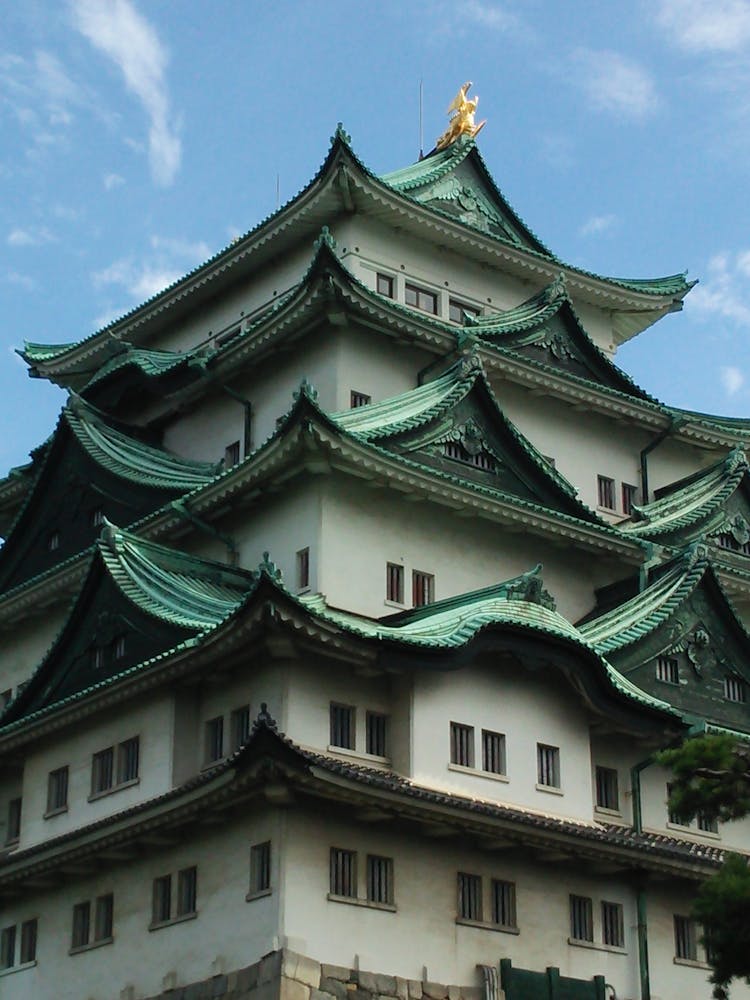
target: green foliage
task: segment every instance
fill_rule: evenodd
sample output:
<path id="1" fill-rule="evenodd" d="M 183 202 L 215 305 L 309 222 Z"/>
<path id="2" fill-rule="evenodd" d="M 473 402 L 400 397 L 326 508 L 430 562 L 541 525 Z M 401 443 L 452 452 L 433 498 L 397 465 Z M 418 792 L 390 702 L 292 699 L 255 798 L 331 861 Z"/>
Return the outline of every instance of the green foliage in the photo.
<path id="1" fill-rule="evenodd" d="M 750 869 L 745 858 L 736 854 L 730 854 L 718 874 L 702 885 L 693 908 L 693 915 L 704 927 L 705 935 L 703 939 L 713 971 L 710 980 L 715 986 L 713 996 L 719 1000 L 725 1000 L 728 996 L 727 987 L 733 978 L 743 979 L 750 984 Z"/>
<path id="2" fill-rule="evenodd" d="M 657 761 L 672 771 L 674 777 L 669 805 L 671 811 L 685 818 L 693 818 L 699 813 L 708 818 L 723 821 L 740 818 L 750 813 L 750 749 L 727 735 L 707 735 L 687 740 L 680 748 L 664 751 L 657 756 Z"/>

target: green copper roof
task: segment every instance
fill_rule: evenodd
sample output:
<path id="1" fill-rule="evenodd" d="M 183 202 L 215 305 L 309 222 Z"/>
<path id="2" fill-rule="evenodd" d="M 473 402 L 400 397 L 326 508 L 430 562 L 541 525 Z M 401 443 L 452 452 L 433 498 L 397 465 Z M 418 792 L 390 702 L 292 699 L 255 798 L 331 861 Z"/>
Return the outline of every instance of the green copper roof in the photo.
<path id="1" fill-rule="evenodd" d="M 127 367 L 134 367 L 147 377 L 157 378 L 168 373 L 181 365 L 188 364 L 194 360 L 206 360 L 213 352 L 206 353 L 202 348 L 188 351 L 149 350 L 125 344 L 122 352 L 104 362 L 81 391 L 89 389 L 108 376 Z"/>
<path id="2" fill-rule="evenodd" d="M 250 574 L 141 539 L 129 532 L 106 524 L 98 545 L 99 551 L 110 575 L 125 596 L 145 612 L 166 622 L 201 632 L 216 626 L 237 608 L 253 584 Z"/>
<path id="3" fill-rule="evenodd" d="M 68 351 L 76 347 L 79 342 L 70 342 L 58 344 L 45 344 L 28 341 L 24 341 L 24 348 L 17 352 L 30 364 L 45 362 L 53 359 L 64 354 Z"/>
<path id="4" fill-rule="evenodd" d="M 112 427 L 78 397 L 72 396 L 65 411 L 64 416 L 83 448 L 100 465 L 119 477 L 152 487 L 182 492 L 186 492 L 209 482 L 222 470 L 222 463 L 205 463 L 184 459 L 160 449 L 149 446 Z"/>
<path id="5" fill-rule="evenodd" d="M 579 631 L 586 641 L 604 656 L 638 641 L 656 629 L 671 616 L 694 590 L 710 566 L 704 548 L 694 545 L 683 555 L 675 560 L 671 568 L 659 575 L 656 580 L 639 594 L 610 611 L 580 626 Z"/>
<path id="6" fill-rule="evenodd" d="M 657 537 L 697 525 L 721 509 L 729 497 L 734 493 L 747 471 L 748 463 L 741 448 L 735 448 L 726 457 L 703 471 L 669 486 L 658 499 L 647 505 L 633 505 L 633 523 L 622 526 L 623 530 L 631 534 L 646 537 Z"/>

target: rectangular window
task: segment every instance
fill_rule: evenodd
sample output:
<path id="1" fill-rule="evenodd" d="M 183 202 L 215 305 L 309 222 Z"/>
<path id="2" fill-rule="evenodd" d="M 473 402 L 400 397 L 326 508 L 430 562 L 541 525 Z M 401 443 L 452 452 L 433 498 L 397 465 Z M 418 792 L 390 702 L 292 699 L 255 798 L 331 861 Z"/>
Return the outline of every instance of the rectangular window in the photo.
<path id="1" fill-rule="evenodd" d="M 741 678 L 734 676 L 728 676 L 724 678 L 724 695 L 726 700 L 739 703 L 745 703 L 747 700 L 747 687 L 745 683 Z"/>
<path id="2" fill-rule="evenodd" d="M 615 480 L 601 475 L 597 477 L 598 499 L 598 505 L 603 508 L 610 510 L 615 510 Z"/>
<path id="3" fill-rule="evenodd" d="M 350 408 L 357 408 L 371 404 L 372 397 L 367 394 L 352 390 L 350 394 Z"/>
<path id="4" fill-rule="evenodd" d="M 206 722 L 205 727 L 205 757 L 206 763 L 211 763 L 222 759 L 224 752 L 224 723 L 223 716 L 219 716 Z"/>
<path id="5" fill-rule="evenodd" d="M 658 656 L 656 664 L 656 679 L 666 683 L 679 684 L 679 671 L 678 662 L 676 658 L 665 656 Z"/>
<path id="6" fill-rule="evenodd" d="M 356 852 L 331 847 L 330 854 L 330 894 L 338 896 L 356 898 Z"/>
<path id="7" fill-rule="evenodd" d="M 120 636 L 115 639 L 113 646 L 113 658 L 118 661 L 124 657 L 126 650 L 126 640 L 125 636 Z"/>
<path id="8" fill-rule="evenodd" d="M 240 460 L 240 441 L 238 440 L 226 445 L 225 452 L 224 463 L 225 469 L 229 469 L 237 465 Z"/>
<path id="9" fill-rule="evenodd" d="M 251 729 L 250 712 L 250 706 L 246 705 L 232 711 L 230 719 L 230 729 L 231 747 L 233 753 L 246 743 L 249 738 Z"/>
<path id="10" fill-rule="evenodd" d="M 391 563 L 387 563 L 386 574 L 386 600 L 400 604 L 404 604 L 404 569 L 403 565 Z"/>
<path id="11" fill-rule="evenodd" d="M 19 797 L 9 801 L 8 806 L 8 810 L 6 836 L 6 843 L 12 843 L 20 839 L 21 817 L 22 799 Z"/>
<path id="12" fill-rule="evenodd" d="M 192 914 L 196 913 L 197 891 L 197 868 L 193 866 L 178 872 L 177 893 L 177 904 L 176 915 L 180 916 Z"/>
<path id="13" fill-rule="evenodd" d="M 110 747 L 93 755 L 92 762 L 91 791 L 92 795 L 111 789 L 114 782 L 114 749 Z"/>
<path id="14" fill-rule="evenodd" d="M 506 775 L 506 750 L 505 735 L 487 730 L 482 730 L 482 768 L 485 772 Z"/>
<path id="15" fill-rule="evenodd" d="M 300 590 L 310 587 L 310 551 L 308 546 L 296 552 L 296 567 L 297 589 Z"/>
<path id="16" fill-rule="evenodd" d="M 619 811 L 618 771 L 614 769 L 597 765 L 595 769 L 596 807 L 615 811 Z"/>
<path id="17" fill-rule="evenodd" d="M 697 815 L 697 823 L 698 829 L 704 832 L 709 832 L 714 834 L 718 834 L 718 823 L 716 819 L 709 816 L 704 813 L 700 812 Z"/>
<path id="18" fill-rule="evenodd" d="M 0 934 L 0 969 L 7 969 L 12 967 L 15 963 L 15 953 L 16 927 L 14 925 L 3 928 Z"/>
<path id="19" fill-rule="evenodd" d="M 117 781 L 120 784 L 136 780 L 139 775 L 139 737 L 137 736 L 121 742 L 118 747 L 117 764 Z"/>
<path id="20" fill-rule="evenodd" d="M 48 780 L 47 812 L 50 813 L 63 810 L 67 808 L 68 796 L 68 780 L 69 768 L 66 766 L 50 772 Z"/>
<path id="21" fill-rule="evenodd" d="M 412 602 L 414 607 L 420 607 L 434 602 L 434 575 L 420 571 L 414 570 L 412 576 Z"/>
<path id="22" fill-rule="evenodd" d="M 393 860 L 390 858 L 367 855 L 367 899 L 371 902 L 386 904 L 393 904 Z"/>
<path id="23" fill-rule="evenodd" d="M 331 746 L 355 750 L 355 710 L 353 706 L 348 706 L 335 703 L 330 703 L 330 742 Z"/>
<path id="24" fill-rule="evenodd" d="M 382 295 L 390 298 L 394 298 L 394 277 L 379 273 L 377 273 L 376 283 L 377 292 Z"/>
<path id="25" fill-rule="evenodd" d="M 516 928 L 516 889 L 515 884 L 511 882 L 493 879 L 491 884 L 492 922 L 498 926 L 512 928 Z"/>
<path id="26" fill-rule="evenodd" d="M 405 301 L 407 305 L 428 313 L 437 314 L 438 310 L 438 299 L 437 294 L 415 285 L 409 284 L 405 284 Z"/>
<path id="27" fill-rule="evenodd" d="M 36 918 L 22 922 L 21 927 L 20 954 L 20 964 L 32 962 L 36 960 L 36 956 L 38 929 L 38 922 Z"/>
<path id="28" fill-rule="evenodd" d="M 681 816 L 680 814 L 672 810 L 668 808 L 668 819 L 671 824 L 687 827 L 690 827 L 690 818 Z M 668 804 L 673 790 L 673 785 L 669 782 L 667 785 L 667 796 Z"/>
<path id="29" fill-rule="evenodd" d="M 458 915 L 459 919 L 477 921 L 482 921 L 482 892 L 480 876 L 459 872 L 457 876 L 457 891 L 458 897 L 457 901 Z"/>
<path id="30" fill-rule="evenodd" d="M 474 730 L 472 726 L 451 722 L 450 727 L 450 763 L 467 767 L 474 767 Z"/>
<path id="31" fill-rule="evenodd" d="M 91 905 L 89 901 L 85 901 L 75 905 L 73 909 L 71 948 L 80 948 L 88 945 L 90 937 L 90 925 Z"/>
<path id="32" fill-rule="evenodd" d="M 481 311 L 476 307 L 467 304 L 458 300 L 450 298 L 449 301 L 449 320 L 462 325 L 464 321 L 464 315 L 467 314 L 472 317 L 478 317 Z"/>
<path id="33" fill-rule="evenodd" d="M 94 929 L 94 941 L 103 941 L 111 939 L 113 934 L 113 893 L 100 896 L 96 899 Z"/>
<path id="34" fill-rule="evenodd" d="M 623 907 L 618 903 L 603 901 L 601 905 L 602 923 L 602 939 L 604 944 L 614 947 L 624 948 L 624 930 Z"/>
<path id="35" fill-rule="evenodd" d="M 270 890 L 271 843 L 269 841 L 251 846 L 250 857 L 250 895 L 258 894 Z"/>
<path id="36" fill-rule="evenodd" d="M 573 940 L 593 942 L 593 907 L 591 898 L 574 895 L 570 895 L 570 936 Z"/>
<path id="37" fill-rule="evenodd" d="M 695 921 L 690 917 L 674 915 L 675 958 L 691 961 L 697 961 L 697 937 Z"/>
<path id="38" fill-rule="evenodd" d="M 544 786 L 558 788 L 560 787 L 560 763 L 559 748 L 552 746 L 541 744 L 537 744 L 538 772 L 538 784 Z"/>
<path id="39" fill-rule="evenodd" d="M 622 482 L 622 510 L 624 514 L 629 515 L 632 513 L 633 507 L 638 498 L 638 489 L 636 486 Z"/>
<path id="40" fill-rule="evenodd" d="M 383 758 L 387 756 L 387 739 L 388 717 L 384 714 L 367 711 L 366 716 L 366 753 Z"/>
<path id="41" fill-rule="evenodd" d="M 171 916 L 171 874 L 155 878 L 153 883 L 152 906 L 152 919 L 154 924 L 166 922 L 170 920 Z"/>

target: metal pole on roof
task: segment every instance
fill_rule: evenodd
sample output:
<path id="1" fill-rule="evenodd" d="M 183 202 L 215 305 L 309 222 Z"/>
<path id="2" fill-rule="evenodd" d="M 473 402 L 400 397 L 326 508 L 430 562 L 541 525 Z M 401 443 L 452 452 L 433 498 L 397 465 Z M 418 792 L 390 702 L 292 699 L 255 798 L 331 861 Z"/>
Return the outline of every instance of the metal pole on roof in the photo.
<path id="1" fill-rule="evenodd" d="M 419 159 L 423 159 L 423 85 L 423 81 L 420 77 L 419 88 Z"/>

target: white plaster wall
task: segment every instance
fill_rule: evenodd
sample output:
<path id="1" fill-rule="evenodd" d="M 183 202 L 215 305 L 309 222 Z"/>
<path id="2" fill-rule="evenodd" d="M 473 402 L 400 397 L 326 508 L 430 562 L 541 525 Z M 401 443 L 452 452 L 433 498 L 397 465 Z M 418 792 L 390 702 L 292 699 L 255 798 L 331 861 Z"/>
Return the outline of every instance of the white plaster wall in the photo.
<path id="1" fill-rule="evenodd" d="M 587 717 L 579 699 L 562 679 L 553 674 L 527 671 L 510 663 L 483 657 L 483 664 L 452 672 L 422 671 L 414 677 L 413 740 L 413 777 L 416 782 L 473 797 L 520 806 L 540 812 L 591 821 L 593 814 L 590 748 Z M 505 734 L 507 781 L 482 772 L 482 729 Z M 450 764 L 450 722 L 473 726 L 475 747 L 473 772 Z M 559 747 L 561 787 L 556 789 L 537 787 L 537 743 Z"/>
<path id="2" fill-rule="evenodd" d="M 15 698 L 19 682 L 28 681 L 49 649 L 65 621 L 69 611 L 68 602 L 64 602 L 58 606 L 47 609 L 44 615 L 25 618 L 13 626 L 0 633 L 0 644 L 2 648 L 2 657 L 0 661 L 0 692 L 11 689 Z"/>
<path id="3" fill-rule="evenodd" d="M 138 859 L 98 876 L 65 884 L 57 892 L 28 897 L 9 905 L 4 903 L 0 912 L 0 927 L 35 917 L 39 918 L 37 966 L 0 977 L 0 994 L 4 1000 L 78 1000 L 115 1000 L 127 986 L 132 986 L 136 999 L 162 993 L 164 977 L 174 972 L 177 987 L 252 964 L 278 946 L 279 864 L 282 837 L 279 816 L 261 809 L 230 825 L 195 826 L 192 837 L 169 850 Z M 197 917 L 150 931 L 153 878 L 172 873 L 174 895 L 177 871 L 197 864 Z M 69 956 L 73 904 L 109 892 L 114 892 L 114 942 Z M 250 846 L 270 839 L 272 843 L 272 894 L 247 902 Z"/>
<path id="4" fill-rule="evenodd" d="M 121 811 L 135 804 L 165 792 L 171 788 L 172 698 L 166 694 L 151 694 L 147 700 L 129 703 L 118 711 L 101 715 L 75 730 L 69 729 L 33 746 L 27 754 L 24 771 L 21 839 L 19 847 L 24 848 Z M 87 803 L 91 790 L 92 754 L 137 735 L 140 736 L 139 782 Z M 69 765 L 68 810 L 46 820 L 48 777 L 50 771 Z"/>

